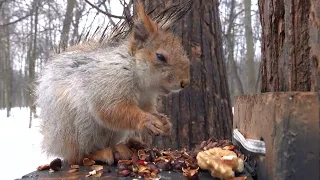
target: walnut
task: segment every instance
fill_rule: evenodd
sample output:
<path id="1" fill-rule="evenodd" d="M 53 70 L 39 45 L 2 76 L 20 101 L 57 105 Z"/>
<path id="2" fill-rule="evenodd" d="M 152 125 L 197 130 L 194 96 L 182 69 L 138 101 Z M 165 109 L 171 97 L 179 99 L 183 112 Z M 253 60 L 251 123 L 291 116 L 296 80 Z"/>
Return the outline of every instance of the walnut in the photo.
<path id="1" fill-rule="evenodd" d="M 208 150 L 199 152 L 196 158 L 197 158 L 198 164 L 201 169 L 205 169 L 210 171 L 212 176 L 215 177 L 223 179 L 233 178 L 235 175 L 235 171 L 240 172 L 242 172 L 244 167 L 244 163 L 242 159 L 237 157 L 237 154 L 232 151 L 225 149 L 225 150 L 221 148 L 213 148 Z"/>

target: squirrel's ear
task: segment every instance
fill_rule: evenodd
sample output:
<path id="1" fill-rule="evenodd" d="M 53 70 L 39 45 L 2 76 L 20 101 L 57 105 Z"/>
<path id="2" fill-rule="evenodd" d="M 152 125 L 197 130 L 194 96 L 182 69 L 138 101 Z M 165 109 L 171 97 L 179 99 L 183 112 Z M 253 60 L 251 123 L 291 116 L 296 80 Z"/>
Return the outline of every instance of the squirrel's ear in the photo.
<path id="1" fill-rule="evenodd" d="M 132 34 L 135 41 L 138 41 L 143 42 L 148 38 L 153 35 L 156 34 L 157 30 L 157 26 L 146 13 L 144 10 L 143 4 L 142 4 L 140 0 L 137 0 L 137 19 L 133 26 Z"/>

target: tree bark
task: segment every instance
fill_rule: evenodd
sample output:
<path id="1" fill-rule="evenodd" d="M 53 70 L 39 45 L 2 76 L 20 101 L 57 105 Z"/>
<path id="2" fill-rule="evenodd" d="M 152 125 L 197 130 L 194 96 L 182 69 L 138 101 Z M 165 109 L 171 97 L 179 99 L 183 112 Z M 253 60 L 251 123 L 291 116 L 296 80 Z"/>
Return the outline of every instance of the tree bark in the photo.
<path id="1" fill-rule="evenodd" d="M 73 10 L 75 6 L 76 2 L 76 0 L 67 0 L 67 6 L 65 16 L 63 23 L 63 27 L 60 40 L 60 48 L 63 52 L 68 45 L 69 37 L 70 28 L 73 16 Z"/>
<path id="2" fill-rule="evenodd" d="M 320 91 L 320 62 L 320 6 L 318 0 L 294 0 L 290 1 L 284 0 L 275 1 L 267 0 L 259 0 L 260 17 L 262 25 L 262 78 L 261 92 L 288 91 Z"/>
<path id="3" fill-rule="evenodd" d="M 182 37 L 182 42 L 191 60 L 191 82 L 190 86 L 179 93 L 161 98 L 159 102 L 159 110 L 169 116 L 174 126 L 172 135 L 168 138 L 164 137 L 153 137 L 153 145 L 177 148 L 183 147 L 186 148 L 192 148 L 201 141 L 208 138 L 227 139 L 231 139 L 232 121 L 232 112 L 230 104 L 230 98 L 227 80 L 225 63 L 222 46 L 222 34 L 218 6 L 218 0 L 195 0 L 190 13 L 174 26 L 175 32 Z M 168 6 L 173 3 L 183 3 L 183 1 L 174 1 L 166 0 L 164 6 Z M 152 5 L 156 5 L 158 1 L 145 1 L 145 4 L 151 4 L 146 8 L 151 8 Z"/>

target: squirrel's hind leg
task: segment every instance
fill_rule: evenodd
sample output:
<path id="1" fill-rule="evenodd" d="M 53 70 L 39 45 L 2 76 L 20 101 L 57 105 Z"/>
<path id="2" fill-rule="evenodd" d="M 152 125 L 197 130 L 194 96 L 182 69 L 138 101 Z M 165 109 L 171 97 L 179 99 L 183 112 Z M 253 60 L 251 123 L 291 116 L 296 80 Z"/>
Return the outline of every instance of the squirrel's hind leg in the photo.
<path id="1" fill-rule="evenodd" d="M 101 161 L 107 163 L 109 165 L 113 165 L 114 161 L 114 157 L 112 149 L 113 148 L 107 147 L 92 153 L 87 156 L 87 158 L 97 161 Z"/>
<path id="2" fill-rule="evenodd" d="M 114 151 L 118 153 L 118 157 L 115 158 L 118 160 L 130 160 L 132 157 L 133 151 L 126 145 L 128 144 L 119 143 L 121 144 L 119 144 L 115 146 L 114 147 Z"/>

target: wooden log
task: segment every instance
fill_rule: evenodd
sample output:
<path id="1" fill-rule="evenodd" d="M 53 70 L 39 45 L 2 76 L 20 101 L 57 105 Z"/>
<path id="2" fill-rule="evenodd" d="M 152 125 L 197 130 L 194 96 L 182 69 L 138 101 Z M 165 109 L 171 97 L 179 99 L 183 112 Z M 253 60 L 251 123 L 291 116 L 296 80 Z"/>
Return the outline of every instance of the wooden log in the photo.
<path id="1" fill-rule="evenodd" d="M 320 94 L 313 92 L 283 92 L 281 93 L 269 93 L 250 95 L 235 96 L 234 119 L 233 129 L 237 128 L 246 138 L 264 140 L 266 147 L 266 152 L 265 156 L 257 156 L 257 180 L 294 180 L 309 179 L 307 180 L 319 179 L 319 102 Z"/>

